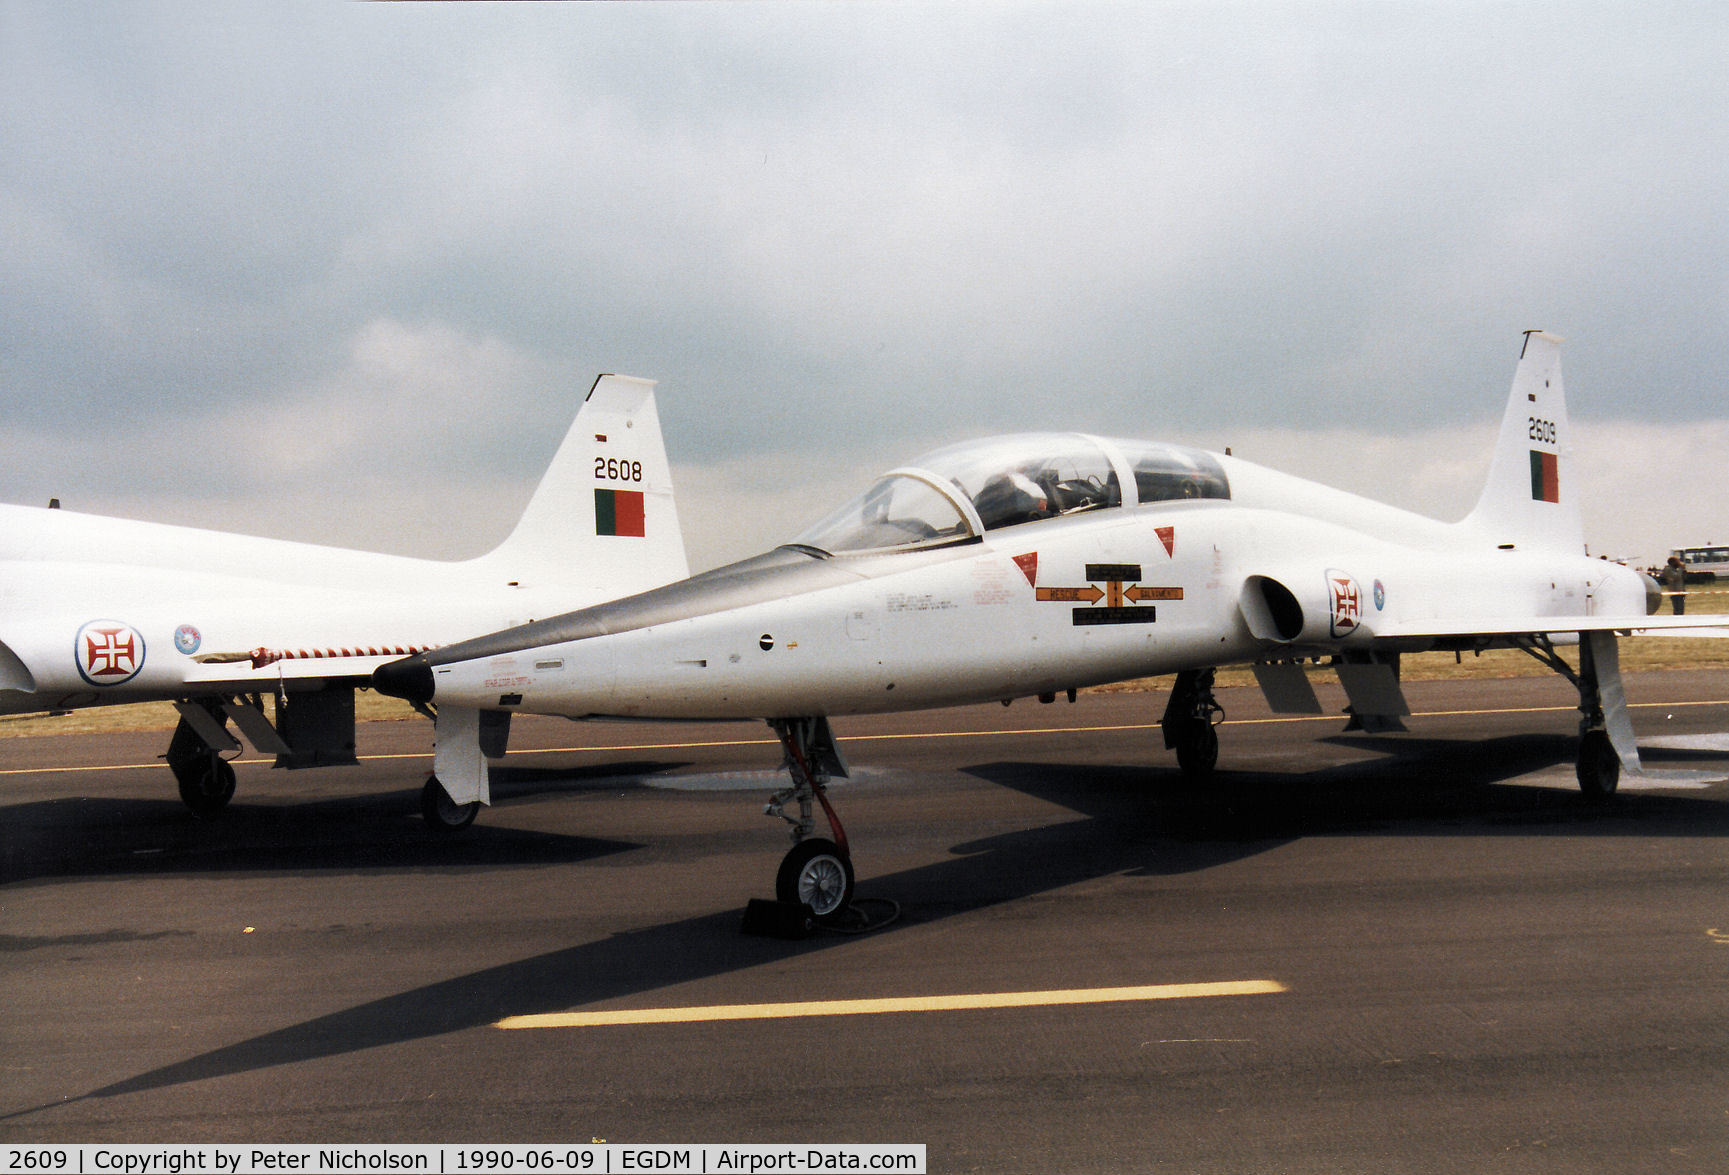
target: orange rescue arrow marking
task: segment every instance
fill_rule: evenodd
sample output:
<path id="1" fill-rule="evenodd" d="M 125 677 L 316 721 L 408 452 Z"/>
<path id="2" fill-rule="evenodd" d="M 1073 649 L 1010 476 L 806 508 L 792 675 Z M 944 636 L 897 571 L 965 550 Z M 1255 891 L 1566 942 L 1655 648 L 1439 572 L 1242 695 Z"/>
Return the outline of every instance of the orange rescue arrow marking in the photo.
<path id="1" fill-rule="evenodd" d="M 1105 592 L 1094 584 L 1083 588 L 1067 587 L 1041 587 L 1036 589 L 1036 600 L 1046 602 L 1065 602 L 1095 604 L 1105 596 Z"/>
<path id="2" fill-rule="evenodd" d="M 1171 601 L 1184 599 L 1184 589 L 1180 587 L 1162 587 L 1138 585 L 1128 588 L 1125 594 L 1129 600 L 1137 602 L 1154 601 Z"/>

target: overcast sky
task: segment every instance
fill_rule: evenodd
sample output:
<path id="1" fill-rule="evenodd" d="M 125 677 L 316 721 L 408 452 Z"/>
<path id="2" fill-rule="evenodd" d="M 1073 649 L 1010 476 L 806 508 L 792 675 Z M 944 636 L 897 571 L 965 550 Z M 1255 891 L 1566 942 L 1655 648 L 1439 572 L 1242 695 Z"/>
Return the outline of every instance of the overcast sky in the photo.
<path id="1" fill-rule="evenodd" d="M 1450 519 L 1473 502 L 1525 328 L 1560 333 L 1593 552 L 1654 557 L 1679 542 L 1729 541 L 1729 68 L 1729 6 L 1700 4 L 435 4 L 119 5 L 0 2 L 0 498 L 442 557 L 478 552 L 503 535 L 598 371 L 655 378 L 694 569 L 752 553 L 796 532 L 880 469 L 944 442 L 997 431 L 1058 428 L 1199 443 Z"/>

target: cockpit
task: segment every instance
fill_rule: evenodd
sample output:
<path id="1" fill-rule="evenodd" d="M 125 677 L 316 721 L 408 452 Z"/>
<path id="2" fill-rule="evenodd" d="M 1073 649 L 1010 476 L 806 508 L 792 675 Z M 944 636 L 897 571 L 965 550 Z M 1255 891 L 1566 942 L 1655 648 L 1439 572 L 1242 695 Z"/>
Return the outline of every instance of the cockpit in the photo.
<path id="1" fill-rule="evenodd" d="M 866 491 L 798 536 L 790 545 L 827 554 L 912 548 L 975 540 L 985 533 L 1031 522 L 1152 502 L 1204 498 L 1229 499 L 1229 484 L 1220 462 L 1208 452 L 1178 446 L 1136 441 L 1111 441 L 1078 434 L 1038 433 L 989 438 L 938 449 L 877 479 Z"/>

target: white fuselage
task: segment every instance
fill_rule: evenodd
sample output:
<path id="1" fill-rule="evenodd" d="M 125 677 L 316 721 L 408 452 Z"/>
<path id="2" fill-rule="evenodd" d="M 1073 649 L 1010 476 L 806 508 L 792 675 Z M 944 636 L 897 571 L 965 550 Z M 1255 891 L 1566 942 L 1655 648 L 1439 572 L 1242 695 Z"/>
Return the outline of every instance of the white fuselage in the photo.
<path id="1" fill-rule="evenodd" d="M 433 666 L 437 702 L 540 713 L 668 718 L 757 718 L 880 712 L 1014 698 L 1210 665 L 1365 649 L 1376 637 L 1439 620 L 1469 620 L 1490 629 L 1498 617 L 1644 614 L 1643 578 L 1628 569 L 1577 554 L 1499 549 L 1491 536 L 1467 524 L 1445 524 L 1232 459 L 1222 458 L 1232 486 L 1231 500 L 1163 501 L 1006 527 L 943 550 L 833 557 L 825 561 L 839 582 L 640 627 Z M 1268 615 L 1263 579 L 1286 588 L 1301 614 Z"/>
<path id="2" fill-rule="evenodd" d="M 443 563 L 27 507 L 0 505 L 0 640 L 27 672 L 36 689 L 0 688 L 0 713 L 179 697 L 211 681 L 269 690 L 288 673 L 304 677 L 312 662 L 348 651 L 342 672 L 352 674 L 363 664 L 351 656 L 356 650 L 377 648 L 377 661 L 531 618 L 556 595 L 559 608 L 569 607 L 571 584 L 508 583 L 505 569 L 483 558 L 462 563 Z M 214 660 L 259 651 L 287 655 L 254 668 L 249 661 Z"/>

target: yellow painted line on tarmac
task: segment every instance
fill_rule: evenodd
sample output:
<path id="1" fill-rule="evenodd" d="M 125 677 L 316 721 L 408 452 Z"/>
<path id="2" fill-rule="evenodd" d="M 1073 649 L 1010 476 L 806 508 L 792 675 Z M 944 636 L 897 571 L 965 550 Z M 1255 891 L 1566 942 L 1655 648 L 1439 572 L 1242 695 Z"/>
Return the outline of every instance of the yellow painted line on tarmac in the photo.
<path id="1" fill-rule="evenodd" d="M 560 1028 L 869 1015 L 1113 1003 L 1282 993 L 1288 990 L 1281 982 L 1265 979 L 1184 984 L 929 996 L 659 1008 L 539 1014 L 507 1017 L 493 1024 L 500 1029 Z"/>
<path id="2" fill-rule="evenodd" d="M 983 738 L 1010 736 L 1128 732 L 1158 730 L 1159 722 L 1053 727 L 865 734 L 847 735 L 841 741 L 850 744 L 863 742 Z M 745 747 L 778 746 L 778 740 L 770 738 L 638 743 L 515 749 L 509 752 L 510 757 L 539 754 L 594 754 Z M 0 769 L 0 777 L 19 775 L 43 775 L 145 769 L 162 766 L 160 760 L 148 763 L 116 764 Z M 1575 712 L 1577 705 L 1423 711 L 1408 715 L 1413 718 Z M 1341 713 L 1226 720 L 1222 725 L 1237 726 L 1337 722 L 1346 717 Z M 1629 709 L 1674 709 L 1729 705 L 1729 699 L 1629 703 Z M 389 761 L 433 758 L 430 751 L 359 755 L 361 761 Z M 235 763 L 270 762 L 269 756 L 243 755 Z"/>
<path id="3" fill-rule="evenodd" d="M 31 768 L 0 769 L 0 776 L 27 775 L 47 775 L 142 769 L 161 765 L 159 762 L 154 764 L 110 764 L 75 766 L 54 766 Z"/>

